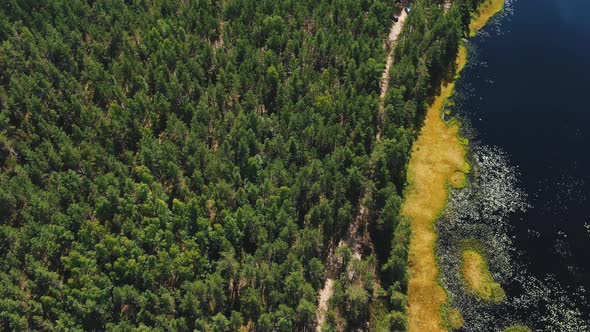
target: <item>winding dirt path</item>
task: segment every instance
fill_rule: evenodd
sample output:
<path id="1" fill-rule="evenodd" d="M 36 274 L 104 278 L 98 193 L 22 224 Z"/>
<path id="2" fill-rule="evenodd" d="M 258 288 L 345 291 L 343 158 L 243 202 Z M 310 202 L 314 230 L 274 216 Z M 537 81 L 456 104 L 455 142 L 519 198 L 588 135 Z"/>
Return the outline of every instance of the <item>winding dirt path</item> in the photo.
<path id="1" fill-rule="evenodd" d="M 396 23 L 395 21 L 391 27 L 387 42 L 385 47 L 390 49 L 386 62 L 386 66 L 381 78 L 380 83 L 380 98 L 381 102 L 380 104 L 380 108 L 383 108 L 383 100 L 386 94 L 389 87 L 389 72 L 393 64 L 394 56 L 395 44 L 400 34 L 404 23 L 407 17 L 407 13 L 403 9 Z"/>
<path id="2" fill-rule="evenodd" d="M 342 259 L 336 255 L 337 248 L 347 246 L 351 248 L 354 259 L 360 260 L 362 257 L 363 239 L 359 231 L 360 226 L 366 222 L 368 218 L 368 209 L 361 205 L 359 209 L 359 212 L 352 223 L 348 227 L 347 232 L 344 238 L 340 240 L 336 249 L 334 247 L 330 248 L 326 262 L 325 271 L 326 280 L 323 288 L 319 294 L 318 308 L 316 312 L 317 325 L 316 326 L 316 331 L 321 331 L 321 327 L 325 321 L 325 317 L 328 307 L 328 302 L 333 294 L 333 286 L 334 281 L 337 277 L 342 264 Z"/>
<path id="3" fill-rule="evenodd" d="M 324 288 L 320 291 L 318 298 L 318 307 L 316 313 L 316 331 L 321 331 L 321 328 L 324 323 L 329 301 L 333 294 L 334 280 L 338 277 L 338 273 L 343 262 L 336 254 L 337 248 L 347 246 L 351 248 L 354 258 L 360 260 L 362 256 L 363 243 L 367 241 L 358 230 L 367 221 L 369 212 L 367 208 L 362 203 L 363 195 L 361 195 L 361 203 L 359 211 L 354 220 L 349 226 L 345 237 L 339 241 L 338 246 L 330 248 L 327 256 L 325 267 L 325 272 L 326 280 L 324 284 Z M 389 73 L 394 61 L 394 55 L 395 45 L 407 16 L 406 10 L 402 10 L 400 15 L 397 21 L 393 22 L 387 40 L 384 44 L 384 47 L 389 50 L 385 68 L 380 81 L 380 91 L 379 116 L 381 121 L 384 105 L 384 98 L 389 88 Z M 379 124 L 376 136 L 376 141 L 380 140 L 381 134 L 381 129 Z"/>
<path id="4" fill-rule="evenodd" d="M 380 120 L 382 120 L 384 108 L 384 99 L 389 88 L 389 76 L 390 70 L 393 64 L 394 58 L 395 48 L 395 44 L 401 32 L 404 23 L 407 18 L 407 14 L 405 10 L 402 10 L 398 18 L 397 22 L 393 22 L 392 26 L 391 26 L 389 35 L 384 47 L 389 50 L 385 68 L 382 74 L 380 82 L 380 91 L 379 114 Z M 378 129 L 376 136 L 376 140 L 380 140 L 381 134 L 381 127 L 379 124 Z"/>
<path id="5" fill-rule="evenodd" d="M 447 13 L 451 7 L 452 5 L 452 1 L 450 0 L 445 0 L 443 6 L 445 13 Z"/>

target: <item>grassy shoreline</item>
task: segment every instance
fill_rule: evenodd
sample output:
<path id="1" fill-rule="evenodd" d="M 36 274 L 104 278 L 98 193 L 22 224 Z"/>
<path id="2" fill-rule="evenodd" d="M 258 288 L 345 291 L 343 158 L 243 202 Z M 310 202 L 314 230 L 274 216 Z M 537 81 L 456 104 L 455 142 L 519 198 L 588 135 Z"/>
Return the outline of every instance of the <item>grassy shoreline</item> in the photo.
<path id="1" fill-rule="evenodd" d="M 501 303 L 505 298 L 505 294 L 500 284 L 495 281 L 489 269 L 486 257 L 478 250 L 473 248 L 472 248 L 467 248 L 462 250 L 461 257 L 462 264 L 461 269 L 461 273 L 466 283 L 468 291 L 481 299 L 495 303 Z"/>
<path id="2" fill-rule="evenodd" d="M 409 298 L 409 331 L 445 331 L 443 320 L 440 314 L 441 306 L 447 302 L 447 294 L 438 281 L 438 268 L 435 255 L 435 248 L 437 235 L 434 228 L 435 223 L 445 207 L 449 192 L 449 185 L 464 184 L 466 174 L 469 170 L 469 165 L 466 161 L 466 142 L 459 137 L 460 124 L 456 121 L 445 123 L 440 116 L 444 103 L 454 93 L 454 81 L 442 86 L 440 95 L 435 98 L 427 113 L 420 135 L 414 144 L 408 169 L 408 182 L 402 214 L 412 220 L 412 232 L 409 251 L 410 277 L 408 294 Z M 467 57 L 465 48 L 461 46 L 457 60 L 457 74 L 465 66 Z"/>
<path id="3" fill-rule="evenodd" d="M 490 19 L 502 10 L 504 6 L 505 0 L 487 0 L 478 7 L 477 11 L 472 18 L 469 28 L 470 28 L 470 36 L 472 37 L 488 23 Z"/>
<path id="4" fill-rule="evenodd" d="M 439 282 L 435 249 L 437 238 L 435 224 L 446 206 L 449 194 L 449 186 L 461 188 L 466 182 L 466 174 L 470 170 L 466 158 L 468 142 L 459 136 L 460 125 L 458 121 L 443 122 L 440 115 L 447 99 L 453 95 L 455 82 L 467 62 L 467 49 L 461 45 L 456 61 L 457 65 L 455 80 L 444 83 L 439 94 L 429 108 L 420 134 L 413 147 L 407 173 L 408 184 L 402 209 L 402 215 L 411 219 L 411 236 L 409 252 L 409 261 L 410 277 L 408 289 L 408 300 L 409 331 L 447 331 L 449 323 L 444 314 L 448 301 L 446 292 Z M 503 8 L 504 0 L 488 0 L 478 10 L 470 25 L 472 33 L 480 29 L 497 13 Z"/>

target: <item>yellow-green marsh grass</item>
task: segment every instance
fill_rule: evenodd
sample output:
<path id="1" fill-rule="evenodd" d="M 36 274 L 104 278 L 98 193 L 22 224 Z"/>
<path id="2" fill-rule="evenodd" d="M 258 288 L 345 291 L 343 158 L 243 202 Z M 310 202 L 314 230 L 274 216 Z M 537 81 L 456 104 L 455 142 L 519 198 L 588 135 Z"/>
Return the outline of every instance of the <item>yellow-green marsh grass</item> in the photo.
<path id="1" fill-rule="evenodd" d="M 488 267 L 485 257 L 476 250 L 472 249 L 466 249 L 462 251 L 462 260 L 461 273 L 465 281 L 468 290 L 476 296 L 484 300 L 496 303 L 502 302 L 505 298 L 505 294 L 500 284 L 494 281 L 493 277 Z"/>
<path id="2" fill-rule="evenodd" d="M 474 36 L 477 32 L 477 31 L 482 29 L 492 17 L 502 10 L 504 5 L 505 0 L 487 0 L 479 6 L 470 23 L 470 36 Z"/>
<path id="3" fill-rule="evenodd" d="M 454 308 L 452 308 L 448 310 L 447 317 L 449 325 L 452 331 L 453 330 L 457 330 L 461 328 L 464 324 L 464 320 L 462 316 L 458 310 Z"/>
<path id="4" fill-rule="evenodd" d="M 402 214 L 411 219 L 411 236 L 409 254 L 410 275 L 408 297 L 409 331 L 446 331 L 441 316 L 441 306 L 447 302 L 447 294 L 438 282 L 438 268 L 435 255 L 435 248 L 437 235 L 434 228 L 435 223 L 445 207 L 449 194 L 449 185 L 461 185 L 465 183 L 464 173 L 469 171 L 469 165 L 466 161 L 466 146 L 459 136 L 459 122 L 446 123 L 440 118 L 445 101 L 453 94 L 454 82 L 442 86 L 440 95 L 436 97 L 427 112 L 425 120 L 419 136 L 414 144 L 407 172 L 408 186 L 406 190 Z M 461 46 L 457 62 L 458 73 L 466 63 L 466 49 Z M 459 176 L 457 172 L 463 173 L 463 177 Z"/>
<path id="5" fill-rule="evenodd" d="M 513 325 L 505 329 L 505 332 L 532 332 L 532 330 L 528 327 L 524 325 L 516 324 L 518 325 Z"/>
<path id="6" fill-rule="evenodd" d="M 442 86 L 439 95 L 428 110 L 423 127 L 417 140 L 414 144 L 407 172 L 408 186 L 406 190 L 402 214 L 411 218 L 411 237 L 409 253 L 410 276 L 408 294 L 409 331 L 445 331 L 441 313 L 442 304 L 447 303 L 447 294 L 438 282 L 438 268 L 435 255 L 435 248 L 437 235 L 434 228 L 437 219 L 445 208 L 449 193 L 449 185 L 460 188 L 467 184 L 466 174 L 469 170 L 469 165 L 466 160 L 466 148 L 468 141 L 458 136 L 460 125 L 458 121 L 445 122 L 440 118 L 445 102 L 454 92 L 454 81 Z M 489 0 L 479 8 L 478 12 L 472 19 L 469 30 L 476 31 L 484 26 L 490 18 L 502 9 L 505 0 Z M 467 50 L 461 45 L 457 58 L 456 80 L 467 63 Z"/>

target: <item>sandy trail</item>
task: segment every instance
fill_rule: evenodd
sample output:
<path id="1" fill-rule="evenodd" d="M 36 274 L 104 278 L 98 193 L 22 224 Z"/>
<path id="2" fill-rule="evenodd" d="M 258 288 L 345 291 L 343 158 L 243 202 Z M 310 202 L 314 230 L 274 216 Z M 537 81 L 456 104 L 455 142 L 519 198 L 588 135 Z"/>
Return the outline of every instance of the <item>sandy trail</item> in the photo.
<path id="1" fill-rule="evenodd" d="M 316 314 L 317 324 L 316 331 L 321 331 L 321 327 L 325 321 L 325 317 L 328 307 L 328 302 L 333 294 L 333 285 L 334 281 L 338 276 L 338 272 L 343 262 L 341 258 L 336 255 L 337 249 L 330 248 L 326 262 L 325 271 L 326 280 L 323 288 L 319 294 L 318 308 Z M 361 253 L 363 245 L 363 240 L 359 231 L 360 226 L 365 223 L 368 217 L 368 208 L 361 206 L 358 213 L 353 222 L 349 226 L 345 238 L 339 241 L 337 248 L 347 246 L 351 248 L 354 258 L 359 260 L 363 257 Z"/>
<path id="2" fill-rule="evenodd" d="M 448 0 L 445 0 L 443 6 L 445 13 L 450 9 L 452 5 L 452 1 Z"/>
<path id="3" fill-rule="evenodd" d="M 384 109 L 384 99 L 386 94 L 389 89 L 389 73 L 394 61 L 395 44 L 401 32 L 404 23 L 407 17 L 407 14 L 405 10 L 402 10 L 397 22 L 394 22 L 391 27 L 386 44 L 384 45 L 386 49 L 389 48 L 389 51 L 386 63 L 386 66 L 382 74 L 380 82 L 380 91 L 379 114 L 380 119 L 382 118 Z M 381 128 L 382 127 L 378 126 L 378 130 L 376 135 L 376 139 L 380 141 L 381 133 Z"/>
<path id="4" fill-rule="evenodd" d="M 326 261 L 325 273 L 326 279 L 324 287 L 320 292 L 318 298 L 318 307 L 316 313 L 316 331 L 321 331 L 321 328 L 325 321 L 325 316 L 328 309 L 328 303 L 333 294 L 334 281 L 343 262 L 336 255 L 336 249 L 330 247 Z M 393 64 L 394 58 L 395 43 L 399 36 L 407 16 L 406 10 L 402 10 L 398 20 L 392 24 L 389 35 L 384 47 L 389 50 L 385 68 L 380 81 L 380 89 L 379 116 L 382 117 L 384 97 L 389 88 L 389 72 Z M 337 248 L 347 246 L 351 248 L 354 258 L 360 260 L 362 256 L 361 252 L 363 244 L 363 239 L 359 231 L 360 226 L 365 223 L 368 217 L 368 209 L 361 204 L 359 211 L 353 222 L 349 225 L 345 237 L 339 241 Z M 381 134 L 380 126 L 378 126 L 376 140 L 380 140 Z"/>
<path id="5" fill-rule="evenodd" d="M 380 82 L 380 98 L 382 102 L 389 87 L 389 72 L 393 63 L 394 57 L 395 43 L 401 32 L 404 23 L 407 17 L 407 13 L 403 9 L 396 23 L 395 21 L 391 27 L 387 42 L 386 48 L 388 47 L 390 50 L 387 58 L 386 65 L 385 69 L 382 75 Z M 379 107 L 383 107 L 383 103 L 381 102 Z"/>

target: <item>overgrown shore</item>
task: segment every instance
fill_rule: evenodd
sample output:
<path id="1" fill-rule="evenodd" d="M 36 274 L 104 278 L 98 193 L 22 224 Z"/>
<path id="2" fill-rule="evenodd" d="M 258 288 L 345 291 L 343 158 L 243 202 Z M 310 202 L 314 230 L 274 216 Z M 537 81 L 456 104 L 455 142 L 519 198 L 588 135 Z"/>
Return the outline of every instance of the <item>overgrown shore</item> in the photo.
<path id="1" fill-rule="evenodd" d="M 448 299 L 447 294 L 439 282 L 436 252 L 437 234 L 435 230 L 435 224 L 444 210 L 449 196 L 449 187 L 459 188 L 464 186 L 470 167 L 466 160 L 467 150 L 467 141 L 459 136 L 460 125 L 458 121 L 444 122 L 440 116 L 447 101 L 453 94 L 455 81 L 467 62 L 467 51 L 462 45 L 458 53 L 456 63 L 456 75 L 450 80 L 443 82 L 440 92 L 429 108 L 420 134 L 413 147 L 407 173 L 408 186 L 406 190 L 402 214 L 411 219 L 411 236 L 409 252 L 410 279 L 408 285 L 409 331 L 444 331 L 450 329 L 448 312 L 458 313 L 446 306 Z M 503 0 L 491 0 L 483 3 L 479 6 L 469 25 L 471 34 L 482 26 L 502 8 Z"/>
<path id="2" fill-rule="evenodd" d="M 487 0 L 479 6 L 477 10 L 476 14 L 472 19 L 469 26 L 470 30 L 470 36 L 473 36 L 487 24 L 491 18 L 497 14 L 502 10 L 504 6 L 505 0 Z"/>
<path id="3" fill-rule="evenodd" d="M 468 27 L 470 14 L 483 0 L 415 0 L 402 31 L 389 28 L 402 3 L 389 0 L 347 1 L 334 0 L 118 1 L 50 0 L 0 2 L 0 296 L 0 330 L 55 330 L 310 331 L 318 326 L 318 308 L 325 309 L 325 330 L 407 330 L 409 221 L 399 217 L 411 149 L 441 82 L 454 75 L 458 46 Z M 392 50 L 381 47 L 388 34 L 400 36 Z"/>
<path id="4" fill-rule="evenodd" d="M 440 94 L 429 109 L 420 135 L 413 148 L 412 155 L 408 168 L 408 185 L 402 214 L 411 219 L 412 232 L 409 255 L 410 265 L 410 277 L 408 294 L 410 331 L 445 331 L 440 309 L 447 302 L 447 295 L 438 282 L 438 267 L 436 261 L 435 250 L 437 235 L 434 229 L 434 224 L 444 209 L 449 195 L 448 185 L 458 187 L 464 184 L 465 173 L 469 171 L 469 165 L 466 160 L 466 142 L 459 137 L 459 123 L 455 121 L 448 124 L 441 119 L 440 113 L 445 102 L 453 93 L 454 83 L 450 82 L 443 86 Z M 457 62 L 457 73 L 466 65 L 466 49 L 461 47 Z"/>
<path id="5" fill-rule="evenodd" d="M 480 135 L 473 109 L 478 109 L 476 99 L 485 100 L 489 98 L 489 87 L 473 88 L 477 81 L 484 80 L 489 73 L 496 73 L 505 63 L 488 66 L 496 52 L 509 49 L 504 42 L 508 31 L 514 31 L 515 23 L 529 13 L 519 12 L 519 3 L 507 0 L 500 24 L 496 24 L 470 41 L 469 54 L 471 65 L 462 74 L 451 104 L 463 122 L 461 134 L 469 139 L 468 159 L 471 166 L 467 186 L 460 189 L 452 189 L 445 210 L 436 223 L 437 242 L 436 251 L 440 283 L 448 295 L 449 327 L 467 331 L 590 331 L 588 320 L 582 309 L 586 302 L 587 294 L 584 289 L 570 289 L 558 279 L 551 276 L 534 274 L 527 260 L 531 252 L 529 247 L 518 244 L 524 239 L 517 231 L 523 227 L 522 223 L 538 223 L 539 219 L 531 218 L 526 210 L 539 208 L 533 191 L 528 191 L 526 184 L 519 181 L 527 176 L 520 173 L 519 166 L 502 148 L 493 146 L 495 141 Z M 486 124 L 481 133 L 503 129 Z M 486 45 L 489 39 L 498 39 L 503 41 Z M 485 108 L 487 114 L 491 108 Z"/>

